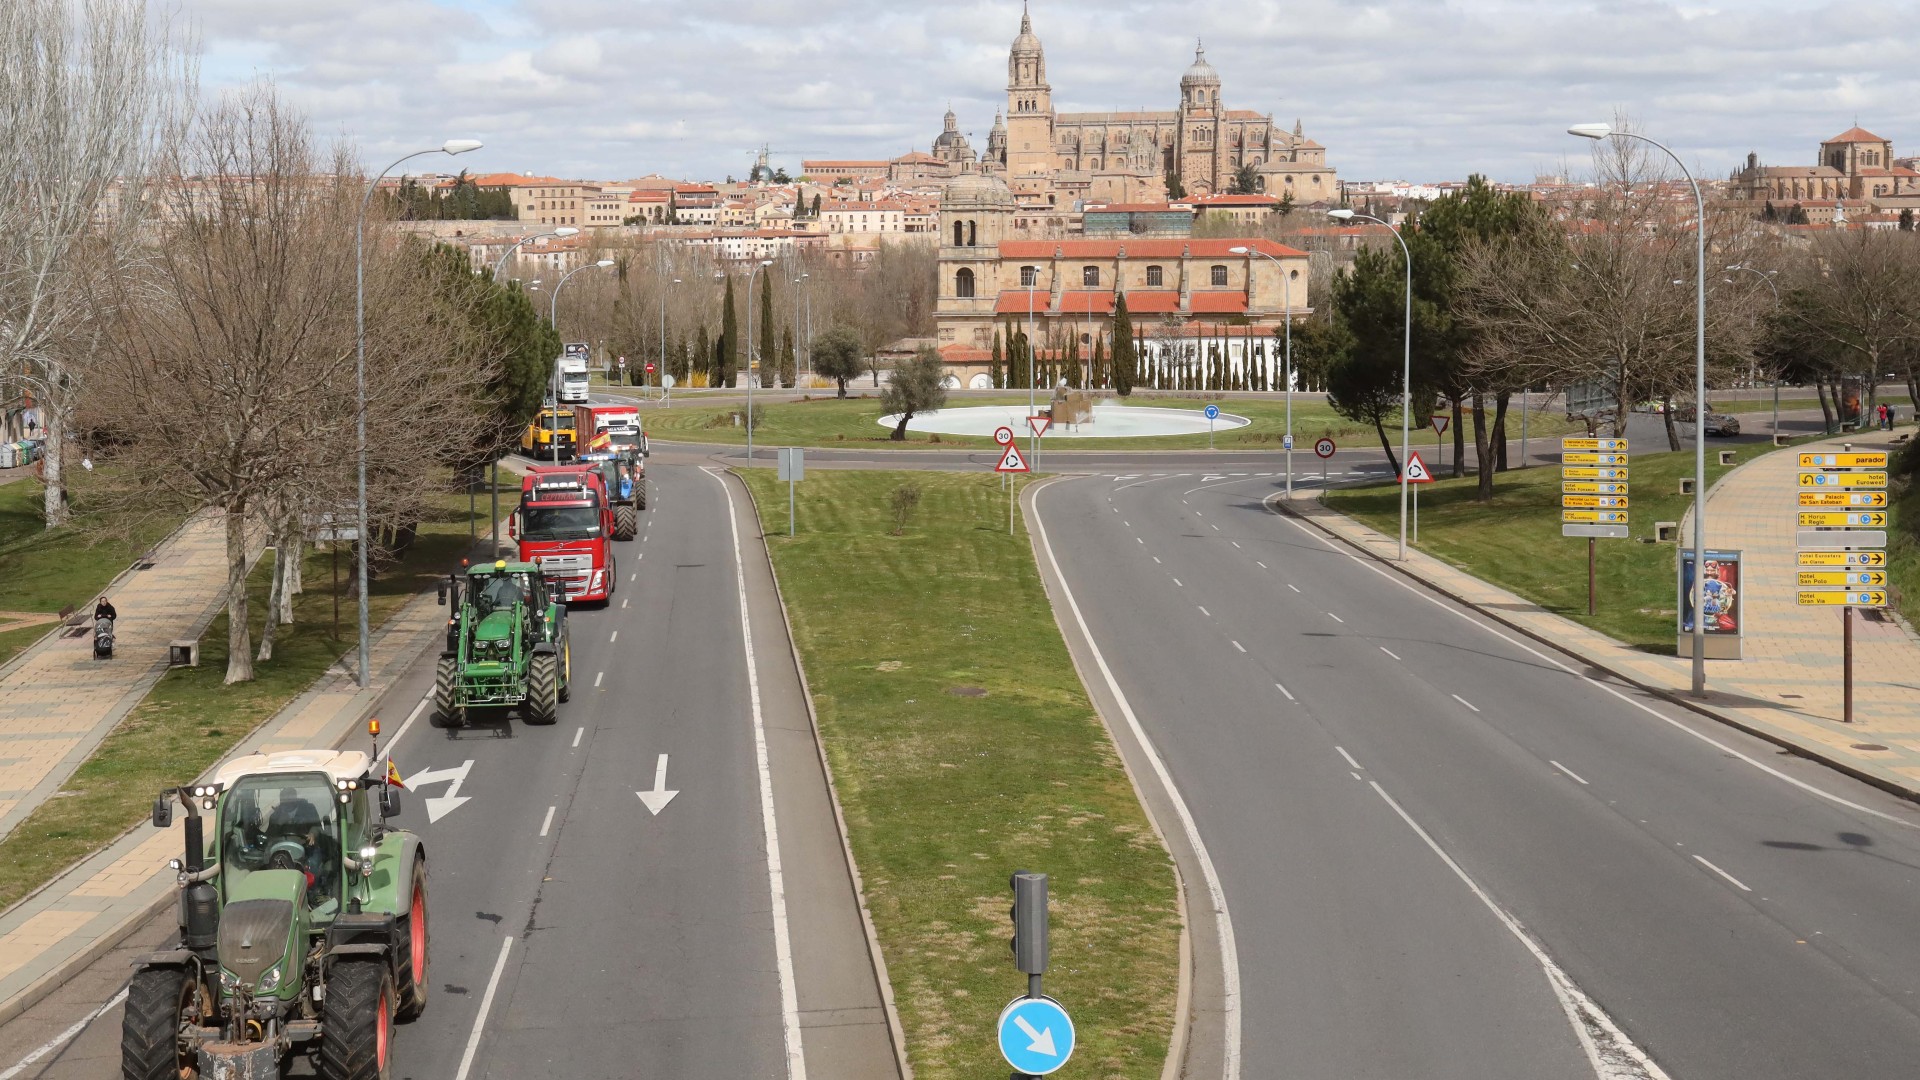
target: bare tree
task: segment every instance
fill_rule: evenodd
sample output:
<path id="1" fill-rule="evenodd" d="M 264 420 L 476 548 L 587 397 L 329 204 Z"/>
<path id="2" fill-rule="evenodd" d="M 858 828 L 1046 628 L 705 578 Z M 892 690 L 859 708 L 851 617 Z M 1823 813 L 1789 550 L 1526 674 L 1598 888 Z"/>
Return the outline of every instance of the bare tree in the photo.
<path id="1" fill-rule="evenodd" d="M 1836 357 L 1833 374 L 1863 376 L 1872 395 L 1880 379 L 1898 367 L 1915 401 L 1920 401 L 1920 369 L 1916 369 L 1915 356 L 1920 350 L 1920 245 L 1909 232 L 1863 230 L 1823 235 L 1814 241 L 1808 258 L 1791 269 L 1787 313 L 1833 348 L 1820 350 Z"/>
<path id="2" fill-rule="evenodd" d="M 44 518 L 49 529 L 69 520 L 64 470 L 87 348 L 98 338 L 91 321 L 103 313 L 90 300 L 89 280 L 113 271 L 134 247 L 134 236 L 146 209 L 153 164 L 176 135 L 195 79 L 187 47 L 149 13 L 146 0 L 8 0 L 0 6 L 0 189 L 8 193 L 0 206 L 0 380 L 19 379 L 38 402 L 46 445 Z"/>

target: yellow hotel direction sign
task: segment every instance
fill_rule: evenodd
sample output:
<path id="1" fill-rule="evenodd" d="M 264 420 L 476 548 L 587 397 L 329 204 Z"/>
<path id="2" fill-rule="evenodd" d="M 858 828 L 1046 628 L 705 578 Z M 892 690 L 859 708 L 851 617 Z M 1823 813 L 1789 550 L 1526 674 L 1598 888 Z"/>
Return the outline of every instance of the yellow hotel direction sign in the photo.
<path id="1" fill-rule="evenodd" d="M 1566 508 L 1597 508 L 1626 509 L 1629 504 L 1627 496 L 1568 494 L 1563 494 L 1562 505 Z"/>
<path id="2" fill-rule="evenodd" d="M 1621 438 L 1567 437 L 1561 440 L 1563 451 L 1591 451 L 1626 452 L 1629 448 L 1628 439 Z"/>
<path id="3" fill-rule="evenodd" d="M 1626 495 L 1628 491 L 1628 484 L 1624 482 L 1586 481 L 1563 480 L 1562 489 L 1564 494 L 1609 495 Z"/>
<path id="4" fill-rule="evenodd" d="M 1563 480 L 1602 480 L 1625 481 L 1629 480 L 1629 469 L 1625 467 L 1596 468 L 1592 467 L 1563 467 L 1562 472 Z"/>
<path id="5" fill-rule="evenodd" d="M 1569 452 L 1562 455 L 1563 465 L 1606 465 L 1623 466 L 1628 464 L 1629 455 L 1614 453 L 1599 453 Z"/>
<path id="6" fill-rule="evenodd" d="M 1798 551 L 1798 565 L 1802 567 L 1878 567 L 1886 565 L 1886 556 L 1884 551 L 1871 550 L 1867 551 Z"/>
<path id="7" fill-rule="evenodd" d="M 1802 507 L 1825 507 L 1842 508 L 1846 507 L 1867 508 L 1884 507 L 1888 505 L 1887 493 L 1882 491 L 1802 491 L 1798 495 L 1798 505 Z"/>
<path id="8" fill-rule="evenodd" d="M 1878 588 L 1887 584 L 1885 571 L 1834 570 L 1830 571 L 1800 571 L 1797 576 L 1797 584 L 1803 587 L 1821 586 L 1864 587 Z"/>
<path id="9" fill-rule="evenodd" d="M 1800 606 L 1882 607 L 1886 605 L 1887 593 L 1877 590 L 1857 591 L 1834 590 L 1798 590 L 1797 601 Z"/>
<path id="10" fill-rule="evenodd" d="M 1885 528 L 1888 515 L 1882 511 L 1801 511 L 1798 515 L 1798 524 L 1802 527 L 1840 527 Z"/>
<path id="11" fill-rule="evenodd" d="M 1887 452 L 1853 452 L 1849 453 L 1803 453 L 1799 455 L 1800 468 L 1863 468 L 1884 469 L 1888 466 L 1889 458 Z"/>
<path id="12" fill-rule="evenodd" d="M 1881 489 L 1887 487 L 1888 474 L 1884 472 L 1856 472 L 1846 473 L 1824 472 L 1816 473 L 1802 471 L 1799 475 L 1799 487 L 1803 489 L 1842 488 Z"/>
<path id="13" fill-rule="evenodd" d="M 1586 523 L 1627 524 L 1630 515 L 1625 511 L 1611 510 L 1563 509 L 1562 516 L 1563 523 Z"/>

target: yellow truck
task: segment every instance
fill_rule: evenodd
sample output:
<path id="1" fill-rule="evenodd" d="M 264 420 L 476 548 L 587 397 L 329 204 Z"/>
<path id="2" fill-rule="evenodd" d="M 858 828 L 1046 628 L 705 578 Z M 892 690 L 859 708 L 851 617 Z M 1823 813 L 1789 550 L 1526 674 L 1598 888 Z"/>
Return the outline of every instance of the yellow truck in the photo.
<path id="1" fill-rule="evenodd" d="M 563 461 L 570 460 L 575 456 L 576 445 L 575 415 L 573 409 L 546 407 L 527 426 L 520 444 L 523 453 L 538 460 L 552 461 L 557 459 Z"/>

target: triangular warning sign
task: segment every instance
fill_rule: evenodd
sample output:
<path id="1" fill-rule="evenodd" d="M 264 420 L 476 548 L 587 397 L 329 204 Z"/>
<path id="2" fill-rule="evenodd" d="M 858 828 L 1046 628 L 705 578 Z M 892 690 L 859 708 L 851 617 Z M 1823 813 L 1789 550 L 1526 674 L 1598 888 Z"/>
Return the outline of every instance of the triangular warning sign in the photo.
<path id="1" fill-rule="evenodd" d="M 1008 445 L 995 468 L 998 472 L 1026 472 L 1030 471 L 1028 464 L 1018 449 L 1016 445 Z"/>
<path id="2" fill-rule="evenodd" d="M 1028 417 L 1028 424 L 1036 437 L 1043 436 L 1051 423 L 1051 417 L 1036 414 Z"/>
<path id="3" fill-rule="evenodd" d="M 1408 483 L 1432 483 L 1436 480 L 1416 451 L 1409 455 L 1404 471 L 1404 480 Z"/>

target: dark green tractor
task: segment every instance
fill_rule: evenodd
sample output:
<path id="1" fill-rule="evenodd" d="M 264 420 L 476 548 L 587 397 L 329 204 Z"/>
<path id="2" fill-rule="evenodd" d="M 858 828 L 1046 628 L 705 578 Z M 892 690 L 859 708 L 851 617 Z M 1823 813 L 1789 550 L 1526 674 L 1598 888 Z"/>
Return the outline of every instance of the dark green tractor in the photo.
<path id="1" fill-rule="evenodd" d="M 220 768 L 211 782 L 169 789 L 154 803 L 153 824 L 169 828 L 176 800 L 186 810 L 184 858 L 173 861 L 181 894 L 178 947 L 140 959 L 126 998 L 122 1042 L 123 1080 L 250 1080 L 279 1077 L 283 1061 L 304 1052 L 324 1080 L 388 1080 L 394 1022 L 419 1017 L 428 998 L 427 862 L 419 836 L 386 824 L 399 810 L 398 788 L 389 784 L 390 768 L 359 751 L 305 750 L 248 755 Z"/>
<path id="2" fill-rule="evenodd" d="M 472 566 L 462 575 L 455 574 L 440 588 L 439 602 L 450 607 L 446 644 L 437 664 L 432 722 L 437 726 L 464 726 L 472 709 L 517 708 L 530 724 L 554 724 L 559 704 L 570 698 L 570 652 L 566 608 L 559 591 L 546 580 L 536 564 L 501 560 Z"/>

